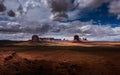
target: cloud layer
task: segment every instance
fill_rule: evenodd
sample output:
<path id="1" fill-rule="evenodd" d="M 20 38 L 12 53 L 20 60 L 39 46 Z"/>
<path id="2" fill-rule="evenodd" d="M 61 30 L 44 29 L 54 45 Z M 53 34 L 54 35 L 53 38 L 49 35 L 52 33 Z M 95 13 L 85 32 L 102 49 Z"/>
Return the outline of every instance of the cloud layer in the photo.
<path id="1" fill-rule="evenodd" d="M 119 11 L 120 7 L 120 0 L 115 0 L 111 2 L 109 6 L 110 10 L 109 8 L 109 12 L 114 14 L 117 15 L 117 18 L 120 19 L 120 9 Z"/>
<path id="2" fill-rule="evenodd" d="M 47 36 L 64 37 L 71 38 L 75 35 L 77 34 L 81 36 L 82 37 L 87 37 L 91 40 L 120 40 L 119 38 L 120 36 L 120 26 L 113 28 L 109 25 L 93 25 L 93 21 L 83 22 L 79 20 L 75 20 L 77 18 L 75 17 L 79 17 L 78 14 L 81 14 L 81 11 L 92 10 L 97 10 L 95 9 L 99 7 L 104 3 L 109 3 L 108 10 L 109 13 L 116 15 L 119 20 L 120 16 L 120 11 L 118 10 L 120 7 L 119 5 L 120 1 L 120 0 L 3 0 L 5 1 L 0 3 L 2 3 L 6 6 L 7 10 L 3 12 L 0 12 L 0 39 L 5 39 L 3 38 L 10 39 L 30 39 L 30 37 L 34 34 L 36 34 L 42 36 Z M 15 12 L 16 16 L 17 17 L 11 17 L 7 15 L 7 13 L 9 10 L 13 10 Z M 68 22 L 68 20 L 73 20 L 75 21 L 72 21 Z"/>
<path id="3" fill-rule="evenodd" d="M 27 36 L 27 39 L 29 35 L 29 39 L 32 35 L 32 34 L 36 34 L 42 36 L 50 36 L 65 37 L 70 37 L 66 39 L 69 39 L 73 37 L 73 35 L 80 35 L 80 37 L 86 37 L 90 39 L 88 40 L 106 40 L 107 37 L 107 40 L 116 40 L 117 39 L 118 41 L 120 34 L 120 27 L 117 27 L 113 28 L 108 25 L 109 26 L 104 26 L 92 25 L 92 22 L 83 22 L 75 21 L 71 23 L 51 23 L 39 24 L 39 23 L 37 24 L 36 22 L 28 25 L 21 25 L 17 23 L 12 22 L 10 23 L 6 23 L 8 24 L 4 26 L 3 23 L 0 27 L 0 32 L 1 34 L 6 36 L 6 34 L 8 35 L 17 39 L 19 38 L 20 40 L 20 37 L 25 37 L 25 40 Z M 108 38 L 109 36 L 109 39 Z"/>

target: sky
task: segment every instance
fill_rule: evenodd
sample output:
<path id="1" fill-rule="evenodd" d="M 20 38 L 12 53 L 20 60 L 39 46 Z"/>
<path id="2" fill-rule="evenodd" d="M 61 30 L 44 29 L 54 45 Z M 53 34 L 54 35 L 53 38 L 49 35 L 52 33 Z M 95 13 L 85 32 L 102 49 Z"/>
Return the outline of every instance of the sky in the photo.
<path id="1" fill-rule="evenodd" d="M 72 39 L 74 35 L 78 35 L 82 38 L 85 37 L 89 39 L 87 40 L 98 41 L 120 41 L 120 0 L 0 0 L 0 9 L 2 4 L 6 10 L 0 10 L 0 36 L 0 40 L 26 40 L 31 39 L 31 36 L 34 35 L 38 35 L 41 37 L 49 37 Z M 15 14 L 15 16 L 14 17 L 9 15 L 8 13 L 11 9 Z"/>

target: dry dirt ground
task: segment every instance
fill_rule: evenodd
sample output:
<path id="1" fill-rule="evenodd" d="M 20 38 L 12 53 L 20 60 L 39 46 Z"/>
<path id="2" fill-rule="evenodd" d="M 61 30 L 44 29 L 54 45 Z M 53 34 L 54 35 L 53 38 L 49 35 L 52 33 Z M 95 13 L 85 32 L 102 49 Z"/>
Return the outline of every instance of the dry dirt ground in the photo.
<path id="1" fill-rule="evenodd" d="M 120 75 L 120 42 L 97 42 L 79 43 L 63 42 L 55 43 L 57 42 L 49 43 L 40 43 L 22 42 L 4 42 L 6 43 L 1 42 L 0 45 L 0 75 Z"/>

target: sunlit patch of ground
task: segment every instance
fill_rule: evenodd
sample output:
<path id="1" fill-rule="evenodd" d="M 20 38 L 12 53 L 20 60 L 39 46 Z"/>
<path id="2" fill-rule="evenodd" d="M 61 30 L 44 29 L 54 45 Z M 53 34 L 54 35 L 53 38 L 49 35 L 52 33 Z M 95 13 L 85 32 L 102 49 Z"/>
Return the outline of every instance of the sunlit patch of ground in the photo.
<path id="1" fill-rule="evenodd" d="M 58 42 L 44 43 L 38 43 L 26 42 L 14 43 L 11 45 L 20 46 L 24 46 L 22 45 L 27 46 L 75 46 L 88 47 L 99 47 L 97 46 L 104 47 L 120 47 L 120 42 L 88 42 L 90 41 L 86 42 L 74 43 L 71 41 L 67 42 Z"/>

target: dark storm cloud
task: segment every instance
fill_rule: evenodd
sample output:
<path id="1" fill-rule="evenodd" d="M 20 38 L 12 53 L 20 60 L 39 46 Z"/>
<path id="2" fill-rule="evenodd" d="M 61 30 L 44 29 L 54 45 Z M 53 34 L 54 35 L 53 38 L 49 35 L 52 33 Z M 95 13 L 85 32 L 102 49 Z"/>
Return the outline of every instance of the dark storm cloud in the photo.
<path id="1" fill-rule="evenodd" d="M 10 23 L 2 25 L 0 23 L 0 33 L 28 33 L 37 34 L 35 33 L 41 34 L 41 35 L 46 33 L 50 30 L 51 26 L 52 25 L 44 24 L 39 24 L 41 25 L 37 24 L 35 25 L 37 26 L 29 25 L 30 26 L 26 25 L 21 25 L 17 23 L 13 22 L 11 23 Z"/>
<path id="2" fill-rule="evenodd" d="M 1 0 L 0 1 L 0 12 L 4 12 L 6 9 L 6 8 L 3 3 L 5 1 Z"/>
<path id="3" fill-rule="evenodd" d="M 58 20 L 58 21 L 63 19 L 67 19 L 68 17 L 67 13 L 66 13 L 73 5 L 70 0 L 48 0 L 48 4 L 51 9 L 51 11 L 53 14 L 52 19 L 54 20 Z"/>
<path id="4" fill-rule="evenodd" d="M 51 19 L 57 21 L 63 21 L 68 19 L 69 18 L 68 13 L 71 11 L 75 11 L 76 9 L 80 11 L 85 11 L 83 10 L 87 11 L 84 9 L 89 9 L 87 10 L 91 9 L 95 9 L 100 6 L 104 3 L 106 3 L 111 1 L 113 0 L 47 0 L 48 6 L 50 7 L 52 14 Z"/>
<path id="5" fill-rule="evenodd" d="M 64 0 L 49 0 L 48 2 L 52 3 L 50 5 L 50 6 L 52 10 L 50 11 L 55 12 L 63 12 L 67 11 L 68 7 L 68 3 Z"/>
<path id="6" fill-rule="evenodd" d="M 3 3 L 4 1 L 5 0 L 0 0 L 0 3 Z"/>
<path id="7" fill-rule="evenodd" d="M 60 21 L 65 20 L 69 17 L 68 16 L 66 12 L 58 12 L 54 13 L 51 17 L 51 19 L 55 21 Z"/>

